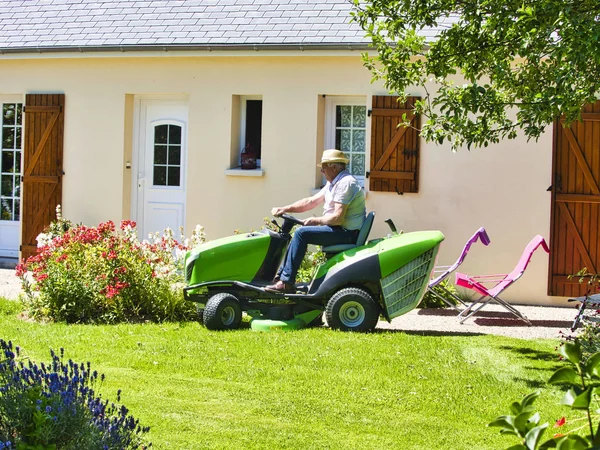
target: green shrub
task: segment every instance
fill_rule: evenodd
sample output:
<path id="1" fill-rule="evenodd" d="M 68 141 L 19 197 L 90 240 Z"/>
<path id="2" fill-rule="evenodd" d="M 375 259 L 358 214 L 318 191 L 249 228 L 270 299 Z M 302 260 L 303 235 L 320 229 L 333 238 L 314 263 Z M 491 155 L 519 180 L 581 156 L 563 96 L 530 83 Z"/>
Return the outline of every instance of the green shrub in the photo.
<path id="1" fill-rule="evenodd" d="M 453 284 L 451 284 L 447 278 L 438 285 L 433 287 L 433 289 L 437 294 L 445 299 L 453 305 L 457 305 L 458 301 L 446 292 L 449 291 L 456 296 L 460 295 Z M 450 306 L 427 289 L 421 302 L 418 307 L 421 308 L 445 308 Z"/>
<path id="2" fill-rule="evenodd" d="M 30 316 L 36 319 L 47 319 L 72 323 L 113 323 L 125 321 L 163 321 L 184 320 L 194 316 L 194 304 L 183 300 L 181 285 L 183 281 L 182 259 L 188 249 L 204 240 L 203 230 L 198 226 L 191 239 L 181 243 L 174 239 L 171 231 L 167 229 L 161 237 L 157 232 L 152 237 L 152 242 L 137 240 L 135 221 L 122 221 L 120 230 L 116 230 L 113 221 L 101 223 L 98 227 L 72 226 L 62 233 L 41 240 L 45 245 L 38 249 L 38 253 L 17 267 L 16 273 L 22 280 L 24 293 L 23 300 Z M 54 224 L 49 227 L 50 231 L 59 227 Z"/>
<path id="3" fill-rule="evenodd" d="M 91 371 L 90 362 L 86 365 L 63 361 L 63 349 L 60 356 L 51 351 L 52 360 L 50 364 L 37 364 L 31 361 L 25 362 L 19 356 L 19 347 L 0 339 L 0 449 L 33 450 L 54 450 L 109 449 L 120 450 L 144 448 L 142 436 L 149 429 L 140 425 L 137 419 L 131 416 L 125 406 L 119 406 L 102 399 L 95 394 L 94 387 L 99 377 L 97 371 Z M 120 390 L 117 395 L 120 402 Z"/>
<path id="4" fill-rule="evenodd" d="M 297 273 L 296 280 L 297 283 L 307 283 L 311 282 L 315 271 L 319 265 L 324 263 L 326 261 L 325 254 L 321 251 L 321 247 L 309 246 L 305 256 L 299 269 Z"/>
<path id="5" fill-rule="evenodd" d="M 595 353 L 585 361 L 579 341 L 564 343 L 560 348 L 560 354 L 570 365 L 562 367 L 555 371 L 547 383 L 560 385 L 564 387 L 566 391 L 560 403 L 571 408 L 573 413 L 580 413 L 578 417 L 570 421 L 563 417 L 556 422 L 554 428 L 561 428 L 565 426 L 565 430 L 555 434 L 551 439 L 543 442 L 542 437 L 549 425 L 548 423 L 540 424 L 542 416 L 533 408 L 533 402 L 540 395 L 539 391 L 529 394 L 520 402 L 512 403 L 509 415 L 500 416 L 487 426 L 501 427 L 501 433 L 516 436 L 519 442 L 506 450 L 530 450 L 554 448 L 565 450 L 573 450 L 596 449 L 600 448 L 600 420 L 597 409 L 597 390 L 600 385 L 600 353 Z M 569 424 L 576 427 L 568 432 Z"/>
<path id="6" fill-rule="evenodd" d="M 590 355 L 600 351 L 600 309 L 596 309 L 592 307 L 587 307 L 584 311 L 581 321 L 581 329 L 573 334 L 563 335 L 563 339 L 567 342 L 577 340 L 581 346 L 583 357 L 586 360 Z M 587 295 L 591 295 L 599 291 L 598 284 L 600 275 L 588 272 L 585 267 L 576 274 L 569 276 L 569 280 L 577 276 L 579 283 L 587 283 Z"/>

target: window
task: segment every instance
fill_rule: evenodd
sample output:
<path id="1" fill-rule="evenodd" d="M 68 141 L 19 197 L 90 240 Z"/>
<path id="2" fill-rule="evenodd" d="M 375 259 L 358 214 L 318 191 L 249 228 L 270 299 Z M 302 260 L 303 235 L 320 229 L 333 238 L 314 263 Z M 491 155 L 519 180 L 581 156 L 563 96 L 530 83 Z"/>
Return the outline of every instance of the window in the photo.
<path id="1" fill-rule="evenodd" d="M 261 168 L 262 146 L 262 117 L 263 103 L 262 96 L 258 95 L 232 95 L 232 110 L 230 153 L 229 167 L 224 173 L 229 176 L 240 176 L 261 177 L 265 175 Z"/>
<path id="2" fill-rule="evenodd" d="M 22 126 L 22 103 L 0 103 L 2 115 L 1 117 L 0 140 L 1 144 L 0 177 L 0 220 L 15 221 L 20 221 L 20 190 Z"/>
<path id="3" fill-rule="evenodd" d="M 242 113 L 242 125 L 244 141 L 242 142 L 241 149 L 253 152 L 256 158 L 257 167 L 260 167 L 260 163 L 262 134 L 262 100 L 246 98 L 244 102 L 245 107 Z"/>
<path id="4" fill-rule="evenodd" d="M 155 125 L 154 134 L 153 186 L 180 186 L 181 180 L 181 126 L 171 124 Z"/>
<path id="5" fill-rule="evenodd" d="M 363 186 L 365 177 L 366 145 L 366 133 L 367 118 L 366 97 L 345 97 L 327 96 L 326 101 L 326 118 L 327 124 L 325 132 L 325 147 L 338 149 L 344 152 L 350 160 L 347 168 Z"/>

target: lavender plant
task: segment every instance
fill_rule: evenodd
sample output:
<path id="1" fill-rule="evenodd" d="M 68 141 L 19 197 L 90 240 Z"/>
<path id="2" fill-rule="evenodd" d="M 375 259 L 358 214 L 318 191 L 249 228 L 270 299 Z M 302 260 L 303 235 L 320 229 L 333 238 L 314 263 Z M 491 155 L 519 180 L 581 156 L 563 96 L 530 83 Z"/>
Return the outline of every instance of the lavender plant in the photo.
<path id="1" fill-rule="evenodd" d="M 92 370 L 89 362 L 79 364 L 70 360 L 64 361 L 64 350 L 60 349 L 60 356 L 51 351 L 52 360 L 50 364 L 38 364 L 20 357 L 20 348 L 0 338 L 0 449 L 22 450 L 87 449 L 115 450 L 144 449 L 152 444 L 144 444 L 143 435 L 149 431 L 149 427 L 142 427 L 137 419 L 130 415 L 127 407 L 104 400 L 95 393 L 94 386 L 105 377 Z M 116 400 L 120 403 L 120 390 Z"/>

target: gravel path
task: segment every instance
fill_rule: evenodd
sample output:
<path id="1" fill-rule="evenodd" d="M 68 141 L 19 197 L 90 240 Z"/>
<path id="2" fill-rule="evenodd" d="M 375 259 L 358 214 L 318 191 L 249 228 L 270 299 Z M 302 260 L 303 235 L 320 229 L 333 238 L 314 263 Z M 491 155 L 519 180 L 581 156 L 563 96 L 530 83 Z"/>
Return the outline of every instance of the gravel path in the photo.
<path id="1" fill-rule="evenodd" d="M 547 338 L 558 338 L 561 331 L 568 334 L 573 320 L 576 314 L 576 305 L 566 308 L 530 306 L 517 306 L 518 310 L 530 319 L 533 326 L 529 326 L 524 322 L 515 318 L 498 305 L 488 305 L 484 310 L 461 325 L 458 320 L 456 311 L 448 309 L 416 309 L 404 315 L 394 319 L 391 324 L 381 320 L 378 325 L 378 329 L 392 329 L 427 335 L 470 335 L 493 334 L 526 339 Z M 11 269 L 0 268 L 0 296 L 9 298 L 16 299 L 21 291 L 20 281 L 15 275 L 15 271 Z"/>
<path id="2" fill-rule="evenodd" d="M 531 321 L 532 326 L 528 326 L 524 321 L 518 319 L 500 306 L 493 304 L 485 307 L 482 311 L 468 319 L 464 324 L 460 324 L 456 312 L 450 309 L 416 309 L 404 315 L 394 319 L 391 324 L 380 320 L 378 328 L 384 329 L 394 329 L 427 335 L 469 335 L 492 334 L 526 339 L 547 338 L 559 338 L 561 333 L 570 334 L 570 328 L 577 313 L 576 304 L 566 308 L 535 306 L 525 306 L 515 305 L 515 307 Z"/>

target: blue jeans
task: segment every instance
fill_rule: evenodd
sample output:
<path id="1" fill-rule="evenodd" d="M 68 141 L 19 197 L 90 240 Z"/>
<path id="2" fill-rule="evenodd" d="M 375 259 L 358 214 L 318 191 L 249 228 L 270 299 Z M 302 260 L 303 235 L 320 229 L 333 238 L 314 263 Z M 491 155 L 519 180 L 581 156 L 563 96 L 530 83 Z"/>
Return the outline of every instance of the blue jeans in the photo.
<path id="1" fill-rule="evenodd" d="M 297 228 L 295 232 L 284 257 L 282 265 L 279 269 L 277 274 L 280 279 L 289 284 L 294 284 L 298 270 L 306 253 L 308 244 L 326 246 L 340 244 L 352 244 L 356 242 L 358 230 L 346 230 L 340 226 L 302 226 Z"/>

